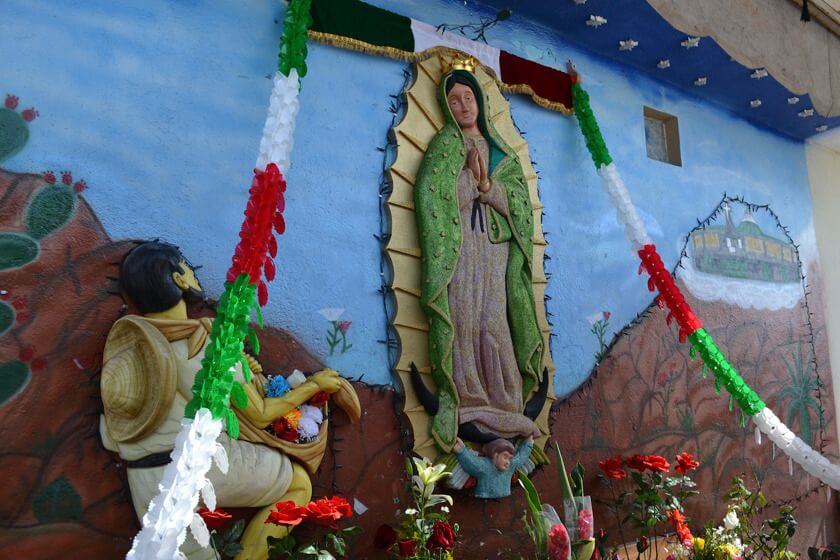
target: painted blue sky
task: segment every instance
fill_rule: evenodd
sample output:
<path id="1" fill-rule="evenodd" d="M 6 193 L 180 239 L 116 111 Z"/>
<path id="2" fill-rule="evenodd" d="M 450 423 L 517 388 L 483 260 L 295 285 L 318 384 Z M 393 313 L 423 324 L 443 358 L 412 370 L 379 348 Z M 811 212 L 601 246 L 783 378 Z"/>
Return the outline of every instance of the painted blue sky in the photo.
<path id="1" fill-rule="evenodd" d="M 85 194 L 113 239 L 158 237 L 177 243 L 193 262 L 204 265 L 200 276 L 209 292 L 218 296 L 238 231 L 268 100 L 283 7 L 271 1 L 145 1 L 141 7 L 128 1 L 5 0 L 0 6 L 0 94 L 13 93 L 40 112 L 25 150 L 3 164 L 14 171 L 71 170 L 91 186 Z M 378 187 L 382 171 L 382 147 L 390 125 L 389 96 L 401 92 L 405 64 L 313 44 L 303 88 L 287 196 L 287 233 L 279 240 L 278 279 L 272 286 L 267 321 L 289 330 L 330 365 L 347 375 L 382 384 L 390 381 L 383 339 L 386 322 L 379 294 Z M 680 237 L 716 206 L 724 192 L 774 206 L 795 237 L 810 227 L 811 214 L 803 147 L 635 73 L 556 41 L 547 29 L 530 23 L 495 27 L 487 37 L 497 47 L 556 66 L 572 56 L 583 76 L 609 147 L 667 265 L 675 262 Z M 550 288 L 558 394 L 568 393 L 587 377 L 597 347 L 585 316 L 601 310 L 611 310 L 616 331 L 651 300 L 643 281 L 636 276 L 637 263 L 606 201 L 573 118 L 544 110 L 525 98 L 513 97 L 511 105 L 515 122 L 525 131 L 538 172 L 550 248 Z M 683 168 L 646 159 L 641 108 L 645 105 L 679 116 Z M 477 19 L 462 4 L 437 0 L 375 0 L 375 4 L 433 24 Z M 329 323 L 317 312 L 324 308 L 344 308 L 353 347 L 347 354 L 329 356 L 325 336 Z"/>

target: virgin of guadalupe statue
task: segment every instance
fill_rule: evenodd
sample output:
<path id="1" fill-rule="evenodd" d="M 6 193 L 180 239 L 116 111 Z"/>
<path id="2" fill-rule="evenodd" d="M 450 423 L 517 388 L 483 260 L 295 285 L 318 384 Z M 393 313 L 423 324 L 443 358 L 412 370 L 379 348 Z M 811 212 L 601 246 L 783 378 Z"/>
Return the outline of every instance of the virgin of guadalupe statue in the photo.
<path id="1" fill-rule="evenodd" d="M 486 98 L 475 75 L 473 59 L 457 60 L 439 79 L 438 99 L 445 121 L 428 146 L 417 174 L 413 197 L 422 255 L 420 304 L 429 321 L 429 363 L 438 394 L 431 424 L 432 437 L 445 452 L 453 448 L 460 431 L 464 439 L 485 442 L 498 438 L 526 438 L 540 435 L 532 414 L 525 415 L 526 398 L 539 382 L 545 348 L 537 317 L 532 286 L 533 216 L 528 187 L 519 158 L 498 134 L 485 108 Z"/>

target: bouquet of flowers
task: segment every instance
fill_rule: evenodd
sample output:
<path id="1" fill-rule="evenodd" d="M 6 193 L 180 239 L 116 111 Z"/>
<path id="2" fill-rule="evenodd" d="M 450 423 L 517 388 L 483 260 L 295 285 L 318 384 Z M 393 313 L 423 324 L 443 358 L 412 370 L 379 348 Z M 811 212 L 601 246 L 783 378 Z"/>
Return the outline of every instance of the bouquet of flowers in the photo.
<path id="1" fill-rule="evenodd" d="M 413 464 L 407 461 L 407 469 L 411 479 L 411 490 L 414 506 L 405 510 L 400 527 L 396 529 L 386 524 L 378 528 L 373 545 L 382 550 L 387 550 L 393 558 L 403 558 L 413 560 L 452 560 L 458 525 L 448 522 L 449 506 L 454 505 L 450 495 L 434 493 L 436 485 L 439 481 L 450 474 L 444 464 L 433 464 L 426 458 L 421 459 L 413 458 Z"/>
<path id="2" fill-rule="evenodd" d="M 324 406 L 329 399 L 329 395 L 324 392 L 317 392 L 306 404 L 295 408 L 285 415 L 275 419 L 265 430 L 277 438 L 293 443 L 308 443 L 318 439 L 320 427 L 324 420 Z M 279 398 L 305 381 L 305 375 L 296 369 L 292 374 L 287 377 L 279 374 L 268 376 L 265 386 L 265 397 Z"/>
<path id="3" fill-rule="evenodd" d="M 361 528 L 354 526 L 338 529 L 338 522 L 353 515 L 351 505 L 343 498 L 335 496 L 316 499 L 303 506 L 299 506 L 292 501 L 279 502 L 275 504 L 275 510 L 271 512 L 266 522 L 291 528 L 304 524 L 312 524 L 331 529 L 313 543 L 299 544 L 291 532 L 282 538 L 268 537 L 269 555 L 270 560 L 333 560 L 346 557 L 349 539 L 361 532 Z"/>

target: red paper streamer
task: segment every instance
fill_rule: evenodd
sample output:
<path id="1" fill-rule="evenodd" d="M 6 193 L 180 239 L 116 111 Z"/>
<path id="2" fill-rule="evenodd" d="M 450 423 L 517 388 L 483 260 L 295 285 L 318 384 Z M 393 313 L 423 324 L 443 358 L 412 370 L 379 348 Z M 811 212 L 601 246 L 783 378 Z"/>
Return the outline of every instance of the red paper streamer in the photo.
<path id="1" fill-rule="evenodd" d="M 285 207 L 284 193 L 286 189 L 286 184 L 280 171 L 276 164 L 270 162 L 264 171 L 257 169 L 249 191 L 250 196 L 245 211 L 245 218 L 239 235 L 240 241 L 236 247 L 230 268 L 226 277 L 228 282 L 232 282 L 241 274 L 248 274 L 250 283 L 256 285 L 260 305 L 264 306 L 268 299 L 268 291 L 262 275 L 270 282 L 277 273 L 273 259 L 277 253 L 277 243 L 274 233 L 282 234 L 285 228 L 282 212 Z"/>
<path id="2" fill-rule="evenodd" d="M 638 253 L 642 262 L 639 271 L 640 275 L 643 269 L 649 274 L 648 287 L 650 291 L 658 290 L 657 304 L 661 307 L 667 306 L 670 311 L 666 320 L 669 325 L 674 318 L 680 327 L 679 340 L 684 343 L 687 337 L 702 327 L 702 323 L 685 300 L 672 275 L 667 271 L 662 260 L 653 244 L 647 244 Z"/>

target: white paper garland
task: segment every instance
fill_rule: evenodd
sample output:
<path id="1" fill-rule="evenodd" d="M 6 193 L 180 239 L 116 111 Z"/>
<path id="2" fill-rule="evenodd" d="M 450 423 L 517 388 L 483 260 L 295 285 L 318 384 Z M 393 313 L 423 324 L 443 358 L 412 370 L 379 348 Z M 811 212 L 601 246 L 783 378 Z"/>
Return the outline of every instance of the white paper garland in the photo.
<path id="1" fill-rule="evenodd" d="M 268 111 L 259 147 L 259 153 L 256 163 L 257 168 L 262 170 L 270 162 L 277 164 L 282 174 L 286 174 L 289 168 L 296 117 L 299 110 L 299 82 L 297 70 L 293 68 L 290 72 L 288 77 L 279 72 L 275 73 Z"/>
<path id="2" fill-rule="evenodd" d="M 840 466 L 833 464 L 798 437 L 767 407 L 752 417 L 759 431 L 756 435 L 756 442 L 760 444 L 760 432 L 762 432 L 792 460 L 801 466 L 808 473 L 820 479 L 823 483 L 836 490 L 840 490 Z M 614 163 L 598 167 L 598 173 L 602 180 L 603 187 L 616 211 L 618 221 L 623 225 L 628 239 L 636 252 L 645 245 L 652 244 L 628 191 L 621 178 Z"/>
<path id="3" fill-rule="evenodd" d="M 214 509 L 216 498 L 212 485 L 206 477 L 214 461 L 221 472 L 226 473 L 228 465 L 225 448 L 216 441 L 223 428 L 222 421 L 213 418 L 209 410 L 202 408 L 197 412 L 194 420 L 184 418 L 171 455 L 171 461 L 165 468 L 163 477 L 158 487 L 159 493 L 151 502 L 142 522 L 142 528 L 134 539 L 132 548 L 126 556 L 127 560 L 169 560 L 186 558 L 179 550 L 186 537 L 186 528 L 189 526 L 194 537 L 199 544 L 206 547 L 209 543 L 209 532 L 202 518 L 195 511 L 201 497 L 209 509 Z"/>

